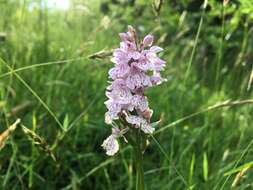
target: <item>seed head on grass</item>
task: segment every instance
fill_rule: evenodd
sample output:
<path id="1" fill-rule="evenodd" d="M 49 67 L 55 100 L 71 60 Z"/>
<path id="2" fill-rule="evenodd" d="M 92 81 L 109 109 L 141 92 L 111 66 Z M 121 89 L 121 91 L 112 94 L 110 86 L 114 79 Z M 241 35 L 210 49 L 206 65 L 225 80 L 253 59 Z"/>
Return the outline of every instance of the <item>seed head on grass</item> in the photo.
<path id="1" fill-rule="evenodd" d="M 43 138 L 42 138 L 33 131 L 29 129 L 23 125 L 22 124 L 22 129 L 23 131 L 30 141 L 37 145 L 45 152 L 49 154 L 54 161 L 56 161 L 56 159 L 50 147 Z"/>
<path id="2" fill-rule="evenodd" d="M 117 140 L 119 137 L 123 137 L 128 131 L 128 129 L 139 129 L 145 134 L 151 134 L 154 130 L 150 123 L 153 111 L 149 108 L 148 99 L 144 94 L 146 88 L 152 87 L 160 84 L 166 80 L 161 77 L 160 72 L 165 68 L 165 61 L 159 58 L 157 54 L 164 50 L 160 47 L 156 46 L 152 46 L 154 38 L 153 36 L 149 34 L 139 43 L 138 42 L 135 29 L 129 25 L 127 33 L 120 33 L 119 35 L 122 41 L 120 44 L 120 48 L 114 50 L 112 61 L 114 64 L 113 68 L 109 70 L 110 83 L 106 91 L 106 95 L 108 99 L 105 103 L 108 110 L 105 115 L 105 123 L 113 125 L 112 134 L 103 142 L 102 147 L 106 150 L 106 154 L 112 156 L 119 150 L 119 146 Z M 124 127 L 119 128 L 115 121 L 118 120 Z"/>

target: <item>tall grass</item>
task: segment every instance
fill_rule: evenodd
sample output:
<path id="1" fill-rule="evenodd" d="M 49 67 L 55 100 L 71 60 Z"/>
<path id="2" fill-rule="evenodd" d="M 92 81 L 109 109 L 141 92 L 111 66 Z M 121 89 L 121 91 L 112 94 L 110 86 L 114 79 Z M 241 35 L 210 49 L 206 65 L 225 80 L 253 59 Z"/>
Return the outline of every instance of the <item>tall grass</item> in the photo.
<path id="1" fill-rule="evenodd" d="M 104 56 L 97 59 L 88 59 L 89 56 L 102 50 L 107 52 L 118 46 L 118 34 L 129 24 L 134 25 L 142 34 L 151 31 L 158 37 L 158 42 L 166 51 L 161 55 L 167 62 L 167 68 L 163 74 L 169 82 L 147 92 L 151 106 L 155 110 L 154 121 L 162 119 L 145 153 L 144 168 L 147 189 L 229 189 L 234 183 L 238 189 L 252 188 L 252 174 L 251 170 L 252 152 L 252 117 L 253 113 L 252 100 L 252 89 L 249 81 L 252 74 L 252 21 L 253 3 L 249 0 L 228 1 L 225 8 L 222 3 L 214 0 L 208 0 L 203 13 L 203 1 L 179 1 L 175 3 L 164 0 L 158 14 L 154 13 L 151 1 L 117 1 L 79 1 L 73 1 L 69 10 L 65 11 L 48 8 L 44 0 L 36 2 L 11 0 L 0 2 L 0 97 L 0 127 L 1 135 L 18 117 L 22 120 L 21 124 L 30 130 L 30 135 L 35 134 L 45 142 L 56 158 L 56 162 L 39 146 L 35 146 L 34 137 L 29 142 L 20 124 L 5 143 L 0 153 L 0 184 L 2 189 L 109 189 L 134 189 L 133 162 L 130 147 L 126 147 L 114 158 L 106 158 L 100 145 L 111 129 L 104 124 L 105 102 L 104 90 L 107 84 L 107 73 L 110 66 L 110 57 Z M 29 9 L 31 2 L 36 5 L 34 9 Z M 245 176 L 238 180 L 239 174 Z"/>

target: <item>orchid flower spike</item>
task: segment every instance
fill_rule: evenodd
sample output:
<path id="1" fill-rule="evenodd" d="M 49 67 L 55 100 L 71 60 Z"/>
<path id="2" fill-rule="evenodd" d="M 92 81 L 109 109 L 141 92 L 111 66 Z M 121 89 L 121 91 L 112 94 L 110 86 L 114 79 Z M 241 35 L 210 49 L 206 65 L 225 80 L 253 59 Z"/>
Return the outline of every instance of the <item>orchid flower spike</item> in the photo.
<path id="1" fill-rule="evenodd" d="M 108 99 L 105 103 L 108 110 L 105 114 L 105 122 L 112 125 L 115 120 L 120 120 L 126 128 L 121 130 L 118 128 L 113 127 L 112 134 L 103 142 L 102 146 L 106 151 L 107 155 L 111 156 L 118 152 L 119 146 L 117 139 L 127 133 L 129 128 L 138 128 L 145 134 L 149 134 L 153 133 L 154 129 L 151 124 L 150 121 L 153 111 L 149 107 L 147 98 L 144 94 L 146 88 L 154 87 L 165 81 L 161 76 L 160 72 L 164 70 L 165 64 L 166 62 L 158 57 L 159 52 L 163 51 L 162 47 L 152 46 L 154 38 L 150 33 L 139 43 L 138 43 L 135 29 L 131 26 L 128 27 L 128 32 L 119 34 L 121 40 L 120 47 L 114 50 L 112 61 L 114 63 L 114 67 L 109 70 L 109 75 L 110 81 L 106 91 L 106 95 Z"/>

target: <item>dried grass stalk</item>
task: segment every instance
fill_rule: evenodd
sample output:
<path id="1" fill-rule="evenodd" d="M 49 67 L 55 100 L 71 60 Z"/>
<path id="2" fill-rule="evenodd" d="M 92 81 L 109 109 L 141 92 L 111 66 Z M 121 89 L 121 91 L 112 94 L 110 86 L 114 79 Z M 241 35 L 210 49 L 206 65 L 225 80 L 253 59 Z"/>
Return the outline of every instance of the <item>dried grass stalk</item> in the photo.
<path id="1" fill-rule="evenodd" d="M 18 119 L 11 125 L 11 126 L 2 133 L 0 135 L 0 150 L 2 150 L 4 148 L 5 144 L 5 143 L 11 135 L 15 130 L 17 126 L 20 122 L 22 120 Z"/>
<path id="2" fill-rule="evenodd" d="M 248 170 L 249 170 L 250 166 L 245 168 L 237 174 L 231 186 L 231 188 L 233 188 L 237 186 L 240 182 L 241 180 L 245 175 Z"/>

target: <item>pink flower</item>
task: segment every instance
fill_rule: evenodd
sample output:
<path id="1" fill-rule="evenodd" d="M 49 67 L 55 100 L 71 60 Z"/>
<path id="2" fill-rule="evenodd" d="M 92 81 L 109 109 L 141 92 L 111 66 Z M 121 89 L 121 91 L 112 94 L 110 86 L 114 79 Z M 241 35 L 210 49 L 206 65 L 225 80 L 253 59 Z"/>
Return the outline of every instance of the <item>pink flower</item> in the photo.
<path id="1" fill-rule="evenodd" d="M 136 40 L 136 33 L 133 27 L 129 26 L 128 28 L 128 32 L 119 34 L 122 41 L 119 48 L 114 50 L 112 61 L 115 65 L 109 71 L 109 78 L 112 80 L 107 88 L 106 93 L 108 99 L 105 103 L 108 110 L 105 115 L 105 122 L 108 124 L 114 125 L 114 120 L 120 119 L 120 121 L 124 121 L 124 126 L 126 123 L 135 128 L 139 128 L 146 134 L 151 134 L 154 130 L 149 122 L 153 112 L 148 106 L 148 102 L 147 98 L 144 94 L 146 88 L 152 87 L 160 84 L 166 80 L 161 77 L 160 72 L 165 68 L 165 62 L 157 56 L 159 52 L 163 51 L 163 49 L 157 46 L 152 46 L 154 39 L 154 37 L 150 34 L 144 37 L 139 46 Z M 114 155 L 119 149 L 117 138 L 124 137 L 122 134 L 128 132 L 114 127 L 113 128 L 112 134 L 106 139 L 102 145 L 105 150 L 107 155 Z"/>
<path id="2" fill-rule="evenodd" d="M 116 153 L 117 153 L 119 149 L 119 145 L 117 139 L 113 136 L 115 135 L 110 135 L 107 139 L 106 138 L 101 146 L 106 150 L 106 154 L 110 156 L 112 156 Z"/>
<path id="3" fill-rule="evenodd" d="M 118 152 L 119 148 L 119 144 L 117 140 L 117 138 L 122 137 L 124 137 L 124 135 L 128 130 L 128 128 L 123 128 L 125 129 L 121 130 L 117 127 L 114 126 L 112 129 L 112 133 L 108 138 L 104 140 L 103 144 L 101 146 L 106 150 L 106 154 L 110 156 L 112 156 Z"/>
<path id="4" fill-rule="evenodd" d="M 130 71 L 130 69 L 129 65 L 125 64 L 121 64 L 117 65 L 113 68 L 109 70 L 109 74 L 110 78 L 112 78 L 114 80 L 118 78 L 125 78 Z"/>
<path id="5" fill-rule="evenodd" d="M 153 36 L 149 34 L 150 35 L 145 36 L 142 43 L 141 44 L 141 48 L 150 47 L 152 45 L 154 38 Z"/>
<path id="6" fill-rule="evenodd" d="M 140 88 L 143 88 L 152 86 L 152 84 L 150 80 L 150 77 L 144 73 L 145 72 L 139 70 L 134 66 L 132 66 L 129 74 L 126 79 L 126 86 L 133 91 Z"/>
<path id="7" fill-rule="evenodd" d="M 136 128 L 140 128 L 144 133 L 149 134 L 153 133 L 154 132 L 154 128 L 152 128 L 150 124 L 149 124 L 147 120 L 139 116 L 138 116 L 128 115 L 130 116 L 126 116 L 126 121 L 131 124 L 135 126 Z"/>
<path id="8" fill-rule="evenodd" d="M 131 102 L 133 106 L 137 109 L 138 109 L 142 112 L 148 109 L 148 102 L 146 97 L 142 95 L 135 95 L 133 96 L 132 97 Z"/>

